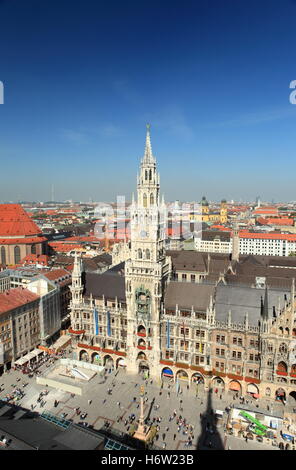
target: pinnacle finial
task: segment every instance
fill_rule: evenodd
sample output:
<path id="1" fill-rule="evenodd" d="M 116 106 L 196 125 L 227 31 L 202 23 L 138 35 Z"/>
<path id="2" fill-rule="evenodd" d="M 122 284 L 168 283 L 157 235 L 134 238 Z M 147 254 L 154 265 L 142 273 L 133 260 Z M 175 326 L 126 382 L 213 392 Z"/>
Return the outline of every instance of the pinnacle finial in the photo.
<path id="1" fill-rule="evenodd" d="M 151 126 L 148 122 L 146 125 L 147 130 L 146 139 L 145 151 L 144 158 L 144 162 L 147 163 L 154 163 L 154 158 L 152 154 L 152 150 L 150 138 L 150 128 Z"/>

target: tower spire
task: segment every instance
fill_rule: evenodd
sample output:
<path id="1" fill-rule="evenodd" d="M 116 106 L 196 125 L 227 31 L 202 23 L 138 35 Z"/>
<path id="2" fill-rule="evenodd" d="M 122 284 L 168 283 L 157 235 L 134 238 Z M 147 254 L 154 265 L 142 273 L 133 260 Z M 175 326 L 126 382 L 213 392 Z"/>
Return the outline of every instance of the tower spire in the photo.
<path id="1" fill-rule="evenodd" d="M 268 318 L 268 293 L 267 284 L 265 290 L 264 303 L 261 296 L 261 309 L 262 313 L 261 315 L 263 319 L 267 320 Z"/>
<path id="2" fill-rule="evenodd" d="M 151 125 L 150 124 L 146 124 L 147 131 L 146 136 L 146 141 L 144 157 L 143 162 L 146 163 L 155 163 L 155 160 L 152 154 L 151 140 L 150 137 L 150 129 Z"/>

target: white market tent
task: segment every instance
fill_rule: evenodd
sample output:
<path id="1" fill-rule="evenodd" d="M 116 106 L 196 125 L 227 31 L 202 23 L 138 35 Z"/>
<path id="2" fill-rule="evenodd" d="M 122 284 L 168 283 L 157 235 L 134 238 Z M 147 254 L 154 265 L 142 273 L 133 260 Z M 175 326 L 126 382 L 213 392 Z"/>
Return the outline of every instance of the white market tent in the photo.
<path id="1" fill-rule="evenodd" d="M 59 350 L 67 346 L 67 345 L 71 340 L 71 336 L 69 335 L 63 335 L 58 338 L 58 340 L 50 347 L 53 349 L 57 352 L 59 352 Z"/>
<path id="2" fill-rule="evenodd" d="M 45 351 L 43 351 L 39 349 L 35 349 L 19 359 L 13 364 L 17 365 L 22 366 L 31 360 L 35 358 L 44 352 Z"/>

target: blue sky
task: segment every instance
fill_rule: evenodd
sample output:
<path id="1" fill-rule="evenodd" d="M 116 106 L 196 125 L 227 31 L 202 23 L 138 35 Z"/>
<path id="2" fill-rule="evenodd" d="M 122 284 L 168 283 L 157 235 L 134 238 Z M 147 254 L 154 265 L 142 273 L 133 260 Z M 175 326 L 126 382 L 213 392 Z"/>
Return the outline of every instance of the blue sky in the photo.
<path id="1" fill-rule="evenodd" d="M 51 0 L 0 0 L 0 80 L 4 83 L 5 103 L 0 106 L 0 200 L 49 200 L 53 183 L 57 200 L 115 200 L 117 195 L 125 194 L 128 199 L 135 188 L 138 165 L 144 150 L 146 122 L 150 122 L 153 153 L 157 157 L 161 178 L 161 188 L 167 200 L 200 200 L 204 193 L 209 200 L 229 199 L 254 200 L 256 196 L 275 201 L 296 200 L 295 182 L 296 106 L 289 102 L 289 83 L 296 78 L 295 44 L 296 40 L 296 0 L 230 0 L 140 1 Z"/>

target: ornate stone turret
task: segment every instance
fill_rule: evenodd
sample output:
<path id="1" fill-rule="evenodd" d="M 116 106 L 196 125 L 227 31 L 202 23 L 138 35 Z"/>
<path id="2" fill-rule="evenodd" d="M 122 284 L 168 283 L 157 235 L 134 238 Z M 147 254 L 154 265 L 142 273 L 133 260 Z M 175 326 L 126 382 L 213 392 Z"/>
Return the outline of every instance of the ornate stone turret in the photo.
<path id="1" fill-rule="evenodd" d="M 220 211 L 220 223 L 225 224 L 223 223 L 227 223 L 227 212 L 228 214 L 227 205 L 227 201 L 224 199 L 221 200 Z"/>
<path id="2" fill-rule="evenodd" d="M 82 277 L 82 264 L 81 257 L 78 258 L 78 255 L 76 251 L 75 253 L 75 257 L 74 266 L 72 274 L 72 283 L 71 287 L 72 299 L 72 304 L 74 305 L 78 305 L 81 303 L 82 299 L 82 295 L 83 289 L 81 275 Z"/>
<path id="3" fill-rule="evenodd" d="M 233 228 L 232 243 L 232 260 L 235 261 L 239 261 L 239 232 L 237 223 L 236 222 Z"/>

